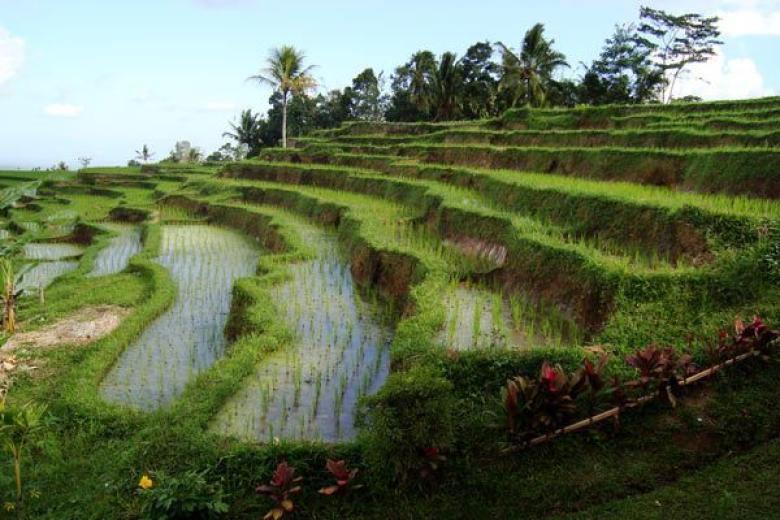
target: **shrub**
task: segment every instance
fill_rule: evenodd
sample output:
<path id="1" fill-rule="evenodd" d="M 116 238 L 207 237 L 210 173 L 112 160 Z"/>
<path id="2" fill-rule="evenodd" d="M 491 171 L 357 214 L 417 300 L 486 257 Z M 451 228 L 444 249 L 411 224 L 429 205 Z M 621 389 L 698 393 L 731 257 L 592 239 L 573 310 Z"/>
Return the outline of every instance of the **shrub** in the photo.
<path id="1" fill-rule="evenodd" d="M 365 408 L 361 423 L 365 428 L 366 456 L 375 468 L 391 466 L 399 479 L 406 480 L 424 468 L 426 464 L 425 454 L 431 449 L 442 450 L 449 446 L 453 438 L 453 415 L 454 401 L 452 384 L 441 376 L 439 372 L 427 367 L 414 367 L 408 371 L 392 374 L 378 393 L 364 400 Z"/>
<path id="2" fill-rule="evenodd" d="M 179 519 L 194 519 L 199 518 L 206 519 L 217 518 L 228 511 L 225 494 L 220 482 L 211 482 L 207 480 L 208 469 L 200 472 L 193 470 L 188 471 L 179 477 L 170 475 L 162 471 L 153 472 L 152 478 L 146 475 L 141 478 L 139 493 L 142 499 L 141 518 L 170 520 Z"/>

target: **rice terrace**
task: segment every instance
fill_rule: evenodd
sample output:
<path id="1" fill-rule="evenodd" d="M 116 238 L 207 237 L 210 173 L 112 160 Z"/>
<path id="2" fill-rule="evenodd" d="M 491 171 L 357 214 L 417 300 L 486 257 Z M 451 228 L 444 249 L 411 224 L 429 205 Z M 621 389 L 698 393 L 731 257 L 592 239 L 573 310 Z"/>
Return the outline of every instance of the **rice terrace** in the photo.
<path id="1" fill-rule="evenodd" d="M 449 34 L 376 5 L 371 19 L 388 18 L 364 53 L 340 18 L 318 5 L 296 32 L 274 26 L 237 34 L 282 12 L 258 0 L 150 2 L 143 22 L 125 6 L 26 5 L 0 1 L 0 132 L 0 275 L 3 285 L 0 342 L 0 518 L 93 519 L 284 518 L 697 518 L 779 518 L 780 512 L 780 99 L 778 2 L 716 1 L 702 14 L 700 2 L 537 6 L 490 0 L 476 12 L 453 13 Z M 35 26 L 44 6 L 86 32 L 46 38 Z M 44 111 L 34 104 L 55 81 L 62 80 Z M 68 51 L 78 72 L 64 73 L 56 59 Z M 133 29 L 95 27 L 124 15 Z M 185 41 L 201 53 L 197 68 L 182 50 Z M 371 52 L 379 63 L 350 79 Z M 435 11 L 402 1 L 393 9 Z M 139 63 L 145 64 L 129 73 L 113 62 Z M 489 41 L 468 44 L 474 28 Z M 403 36 L 388 26 L 409 21 Z"/>

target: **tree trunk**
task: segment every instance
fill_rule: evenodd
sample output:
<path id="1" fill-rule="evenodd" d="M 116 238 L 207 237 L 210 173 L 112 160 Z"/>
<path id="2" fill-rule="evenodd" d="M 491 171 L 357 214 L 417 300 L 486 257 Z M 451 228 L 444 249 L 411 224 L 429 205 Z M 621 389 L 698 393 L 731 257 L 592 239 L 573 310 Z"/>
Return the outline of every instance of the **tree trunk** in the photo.
<path id="1" fill-rule="evenodd" d="M 21 520 L 24 518 L 24 505 L 22 491 L 21 468 L 21 452 L 15 453 L 14 460 L 14 469 L 16 488 L 16 501 L 15 506 L 17 518 Z"/>
<path id="2" fill-rule="evenodd" d="M 287 135 L 286 137 L 287 131 L 287 92 L 283 93 L 282 110 L 282 144 L 283 148 L 287 149 Z"/>

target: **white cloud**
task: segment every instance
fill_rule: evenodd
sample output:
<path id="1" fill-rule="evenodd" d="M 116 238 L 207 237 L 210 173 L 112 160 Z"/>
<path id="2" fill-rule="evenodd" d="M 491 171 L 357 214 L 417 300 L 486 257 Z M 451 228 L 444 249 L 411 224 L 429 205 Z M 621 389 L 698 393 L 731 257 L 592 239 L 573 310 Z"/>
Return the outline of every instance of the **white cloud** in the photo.
<path id="1" fill-rule="evenodd" d="M 205 104 L 205 110 L 210 111 L 234 111 L 236 108 L 236 103 L 229 101 L 211 101 Z"/>
<path id="2" fill-rule="evenodd" d="M 12 36 L 8 31 L 0 26 L 0 85 L 8 81 L 16 75 L 24 62 L 25 52 L 25 41 L 21 38 Z"/>
<path id="3" fill-rule="evenodd" d="M 678 98 L 688 95 L 699 96 L 706 100 L 727 99 L 740 99 L 774 95 L 774 91 L 766 86 L 763 78 L 754 61 L 749 58 L 727 59 L 724 54 L 720 53 L 705 63 L 695 64 L 690 67 L 690 71 L 685 78 L 680 78 L 675 88 L 674 96 Z"/>
<path id="4" fill-rule="evenodd" d="M 780 3 L 776 0 L 724 0 L 717 14 L 720 18 L 720 28 L 725 36 L 768 35 L 780 36 Z"/>
<path id="5" fill-rule="evenodd" d="M 49 116 L 56 117 L 72 118 L 77 117 L 83 112 L 84 107 L 82 106 L 64 103 L 53 103 L 44 107 L 44 113 Z"/>

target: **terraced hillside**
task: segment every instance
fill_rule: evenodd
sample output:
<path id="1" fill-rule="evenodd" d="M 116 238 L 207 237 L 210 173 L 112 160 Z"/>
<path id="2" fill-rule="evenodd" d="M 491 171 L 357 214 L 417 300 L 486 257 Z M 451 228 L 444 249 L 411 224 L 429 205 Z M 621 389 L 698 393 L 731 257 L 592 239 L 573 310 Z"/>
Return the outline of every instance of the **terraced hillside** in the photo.
<path id="1" fill-rule="evenodd" d="M 769 335 L 780 314 L 780 98 L 682 105 L 510 111 L 498 120 L 451 124 L 396 124 L 360 122 L 297 139 L 292 149 L 268 149 L 255 159 L 223 165 L 150 165 L 139 168 L 93 168 L 70 174 L 0 172 L 3 248 L 18 273 L 20 331 L 0 351 L 28 369 L 4 373 L 11 403 L 34 399 L 50 403 L 52 449 L 35 452 L 27 485 L 47 492 L 27 506 L 40 518 L 64 518 L 89 509 L 97 517 L 138 517 L 148 495 L 135 491 L 140 474 L 149 471 L 160 488 L 173 479 L 196 480 L 189 471 L 207 472 L 198 497 L 223 496 L 230 518 L 258 517 L 271 503 L 253 491 L 283 459 L 305 477 L 303 493 L 295 496 L 296 515 L 320 518 L 426 517 L 731 517 L 767 514 L 773 505 L 755 494 L 780 488 L 772 458 L 780 429 L 776 382 L 780 372 Z M 511 413 L 508 379 L 522 377 L 533 386 L 544 362 L 541 384 L 550 394 L 573 385 L 584 359 L 598 391 L 580 394 L 573 406 L 546 403 L 546 422 L 522 422 L 540 411 Z M 87 308 L 114 326 L 87 338 L 69 338 L 43 348 L 37 338 Z M 345 459 L 365 488 L 323 497 L 316 490 L 330 483 L 325 458 Z M 661 353 L 677 365 L 641 365 L 636 358 L 651 344 L 674 349 Z M 737 474 L 764 459 L 751 487 Z M 570 435 L 560 428 L 590 416 L 617 420 L 592 420 Z M 731 344 L 731 330 L 737 316 L 746 318 Z M 79 491 L 72 490 L 72 474 L 85 475 Z M 760 315 L 769 328 L 748 324 L 751 316 Z"/>

